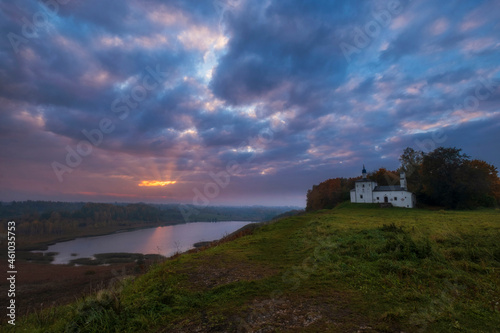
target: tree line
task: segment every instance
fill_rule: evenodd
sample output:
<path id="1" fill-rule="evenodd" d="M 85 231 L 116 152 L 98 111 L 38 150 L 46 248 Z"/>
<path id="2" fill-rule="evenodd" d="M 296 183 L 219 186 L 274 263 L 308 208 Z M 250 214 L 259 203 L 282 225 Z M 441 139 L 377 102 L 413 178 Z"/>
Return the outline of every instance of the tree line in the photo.
<path id="1" fill-rule="evenodd" d="M 139 223 L 146 225 L 151 225 L 162 221 L 164 217 L 159 209 L 143 204 L 115 205 L 111 204 L 89 203 L 68 203 L 32 202 L 14 202 L 10 204 L 3 204 L 0 208 L 0 215 L 16 221 L 16 233 L 19 235 L 29 236 L 52 235 L 63 236 L 87 228 L 96 229 L 106 227 L 128 226 Z M 20 215 L 19 209 L 26 209 L 24 213 Z M 6 223 L 2 223 L 3 228 Z"/>
<path id="2" fill-rule="evenodd" d="M 426 205 L 441 207 L 448 209 L 471 209 L 479 207 L 494 207 L 500 205 L 500 181 L 498 175 L 498 171 L 496 167 L 481 160 L 472 159 L 457 148 L 448 148 L 440 147 L 428 153 L 408 147 L 403 152 L 399 159 L 401 166 L 396 170 L 388 170 L 381 168 L 367 175 L 369 179 L 376 181 L 378 185 L 399 185 L 400 172 L 406 172 L 408 190 L 416 194 L 418 206 Z M 355 181 L 362 177 L 361 176 L 353 178 L 338 178 L 330 179 L 312 187 L 307 193 L 307 202 L 306 211 L 312 211 L 320 209 L 329 209 L 335 207 L 338 203 L 350 200 L 350 191 L 354 186 Z"/>
<path id="3" fill-rule="evenodd" d="M 5 233 L 8 220 L 16 220 L 16 231 L 18 235 L 35 237 L 48 235 L 61 237 L 87 234 L 88 231 L 104 229 L 109 230 L 117 230 L 132 227 L 151 226 L 199 221 L 213 222 L 235 220 L 257 221 L 268 220 L 279 214 L 291 209 L 290 207 L 192 207 L 195 212 L 190 217 L 187 222 L 176 204 L 151 204 L 137 203 L 131 204 L 87 203 L 79 202 L 75 203 L 44 201 L 16 201 L 9 203 L 0 203 L 0 233 Z"/>

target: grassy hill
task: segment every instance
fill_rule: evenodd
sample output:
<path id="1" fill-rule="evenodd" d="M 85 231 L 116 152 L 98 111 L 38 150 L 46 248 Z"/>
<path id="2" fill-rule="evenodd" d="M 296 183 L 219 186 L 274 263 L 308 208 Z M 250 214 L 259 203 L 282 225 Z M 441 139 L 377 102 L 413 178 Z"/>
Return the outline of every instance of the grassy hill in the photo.
<path id="1" fill-rule="evenodd" d="M 17 320 L 17 329 L 24 328 L 30 332 L 133 332 L 137 331 L 158 332 L 326 332 L 496 332 L 500 326 L 500 210 L 459 211 L 434 211 L 391 208 L 381 209 L 375 206 L 346 204 L 334 209 L 286 218 L 246 230 L 241 237 L 195 253 L 185 254 L 160 264 L 134 281 L 125 277 L 111 287 L 68 306 L 55 308 Z"/>

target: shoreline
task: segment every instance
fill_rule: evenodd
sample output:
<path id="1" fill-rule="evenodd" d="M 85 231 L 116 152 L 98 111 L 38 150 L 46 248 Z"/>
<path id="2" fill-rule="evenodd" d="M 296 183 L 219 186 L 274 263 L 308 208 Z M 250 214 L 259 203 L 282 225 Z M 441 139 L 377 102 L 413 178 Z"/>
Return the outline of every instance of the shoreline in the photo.
<path id="1" fill-rule="evenodd" d="M 166 224 L 151 226 L 143 226 L 131 227 L 123 229 L 119 229 L 110 231 L 98 232 L 94 234 L 87 234 L 75 236 L 65 236 L 55 239 L 49 241 L 45 241 L 20 247 L 19 251 L 33 252 L 36 251 L 47 251 L 49 246 L 53 245 L 57 243 L 65 242 L 74 240 L 80 238 L 86 238 L 102 236 L 111 235 L 117 233 L 134 231 L 143 229 L 147 229 L 161 227 L 170 226 L 178 224 L 182 224 L 184 222 L 176 222 L 171 224 Z"/>
<path id="2" fill-rule="evenodd" d="M 22 245 L 18 247 L 18 251 L 23 252 L 40 252 L 47 251 L 49 246 L 53 245 L 57 243 L 65 242 L 74 240 L 80 238 L 85 238 L 110 235 L 117 233 L 136 231 L 138 230 L 147 229 L 177 225 L 182 224 L 198 223 L 203 222 L 209 223 L 230 222 L 234 220 L 222 220 L 215 222 L 202 221 L 180 222 L 163 222 L 162 224 L 147 226 L 138 226 L 125 228 L 121 228 L 114 230 L 110 230 L 87 234 L 74 236 L 63 236 L 55 239 L 33 243 L 32 244 Z M 240 220 L 234 222 L 238 222 L 261 223 L 250 220 Z"/>
<path id="3" fill-rule="evenodd" d="M 28 263 L 46 264 L 53 265 L 65 265 L 72 266 L 75 264 L 70 261 L 66 263 L 53 263 L 54 257 L 60 253 L 56 252 L 48 252 L 49 246 L 59 243 L 71 241 L 76 239 L 94 237 L 106 236 L 116 234 L 161 227 L 173 226 L 181 224 L 202 223 L 238 222 L 247 223 L 238 229 L 218 239 L 207 241 L 202 241 L 191 244 L 191 248 L 181 252 L 175 253 L 170 256 L 162 256 L 167 258 L 186 253 L 193 250 L 208 247 L 234 235 L 240 233 L 251 225 L 254 227 L 263 223 L 267 223 L 270 221 L 263 221 L 259 222 L 251 221 L 235 221 L 230 220 L 226 221 L 210 222 L 204 221 L 200 221 L 184 223 L 176 223 L 164 225 L 135 227 L 116 230 L 108 232 L 96 234 L 74 237 L 67 237 L 48 242 L 43 242 L 27 248 L 20 249 L 19 252 L 26 255 L 21 255 L 21 260 Z M 108 256 L 114 254 L 118 254 L 120 257 L 126 254 L 130 256 L 139 255 L 147 256 L 156 254 L 147 254 L 119 251 L 121 252 L 111 252 L 95 253 L 92 257 L 103 255 Z M 38 258 L 30 258 L 34 254 L 41 255 L 42 259 Z M 85 266 L 96 266 L 96 264 L 82 264 Z M 87 259 L 91 257 L 83 257 L 75 259 Z M 45 258 L 50 256 L 51 260 L 46 259 Z"/>
<path id="4" fill-rule="evenodd" d="M 82 297 L 90 295 L 103 288 L 109 287 L 113 282 L 127 276 L 139 276 L 148 271 L 150 266 L 170 260 L 184 254 L 202 251 L 251 233 L 259 226 L 275 222 L 276 220 L 266 221 L 240 221 L 249 223 L 229 234 L 217 240 L 210 241 L 206 246 L 193 248 L 167 257 L 146 260 L 143 265 L 136 262 L 122 263 L 114 263 L 106 265 L 79 265 L 57 264 L 30 262 L 23 260 L 19 263 L 20 269 L 27 274 L 23 275 L 19 286 L 20 314 L 24 316 L 37 311 L 59 305 L 69 304 Z M 1 286 L 0 291 L 0 301 L 8 294 L 4 290 L 6 286 Z M 136 230 L 144 228 L 132 228 Z M 111 234 L 116 232 L 106 233 Z"/>

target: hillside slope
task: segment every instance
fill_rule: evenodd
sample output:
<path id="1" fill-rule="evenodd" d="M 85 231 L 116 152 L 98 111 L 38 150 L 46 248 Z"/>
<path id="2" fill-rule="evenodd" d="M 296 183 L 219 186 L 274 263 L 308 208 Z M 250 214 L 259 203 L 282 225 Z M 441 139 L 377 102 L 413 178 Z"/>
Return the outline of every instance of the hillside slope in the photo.
<path id="1" fill-rule="evenodd" d="M 337 208 L 283 219 L 260 226 L 247 235 L 196 253 L 185 254 L 161 264 L 134 281 L 125 278 L 111 289 L 105 290 L 69 306 L 54 309 L 18 320 L 17 327 L 32 332 L 62 331 L 77 332 L 273 332 L 437 332 L 495 332 L 500 325 L 500 210 L 467 211 L 463 212 L 414 210 L 348 204 Z"/>

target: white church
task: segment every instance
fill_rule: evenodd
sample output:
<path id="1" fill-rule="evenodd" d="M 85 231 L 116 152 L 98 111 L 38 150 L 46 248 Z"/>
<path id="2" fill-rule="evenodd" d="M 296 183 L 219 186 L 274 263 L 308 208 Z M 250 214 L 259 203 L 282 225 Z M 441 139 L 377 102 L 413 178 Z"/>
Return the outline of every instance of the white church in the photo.
<path id="1" fill-rule="evenodd" d="M 355 181 L 355 188 L 350 191 L 350 199 L 352 203 L 389 203 L 397 207 L 414 208 L 416 205 L 416 195 L 408 191 L 407 187 L 406 176 L 403 171 L 400 175 L 400 186 L 378 186 L 376 182 L 367 178 L 365 166 L 363 164 L 362 179 Z"/>

